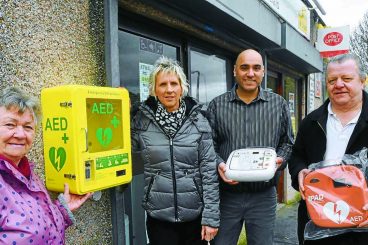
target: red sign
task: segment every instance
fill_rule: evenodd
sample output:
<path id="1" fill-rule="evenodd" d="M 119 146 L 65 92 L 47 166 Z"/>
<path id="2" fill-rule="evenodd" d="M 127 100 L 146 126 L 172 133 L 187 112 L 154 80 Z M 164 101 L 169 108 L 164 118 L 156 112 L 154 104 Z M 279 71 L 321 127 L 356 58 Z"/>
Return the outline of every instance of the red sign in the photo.
<path id="1" fill-rule="evenodd" d="M 343 41 L 343 35 L 341 33 L 337 32 L 330 32 L 325 35 L 323 39 L 324 43 L 329 46 L 335 46 L 339 44 Z"/>
<path id="2" fill-rule="evenodd" d="M 330 57 L 334 57 L 334 56 L 342 54 L 349 53 L 349 50 L 337 50 L 335 51 L 328 51 L 320 52 L 321 57 L 326 58 Z"/>
<path id="3" fill-rule="evenodd" d="M 320 53 L 323 58 L 331 57 L 335 56 L 339 54 L 348 53 L 350 45 L 349 44 L 349 35 L 350 31 L 349 26 L 340 26 L 342 27 L 327 28 L 319 29 L 318 34 L 316 46 Z"/>

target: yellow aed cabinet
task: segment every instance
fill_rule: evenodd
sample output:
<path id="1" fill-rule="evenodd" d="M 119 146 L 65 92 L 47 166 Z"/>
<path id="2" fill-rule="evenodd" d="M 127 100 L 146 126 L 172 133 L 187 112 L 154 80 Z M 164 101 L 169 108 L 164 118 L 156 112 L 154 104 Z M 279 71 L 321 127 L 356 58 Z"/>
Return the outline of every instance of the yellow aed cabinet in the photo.
<path id="1" fill-rule="evenodd" d="M 64 183 L 68 183 L 72 194 L 83 194 L 123 184 L 129 183 L 132 178 L 130 130 L 130 108 L 129 95 L 127 89 L 78 85 L 66 85 L 57 87 L 42 89 L 41 94 L 41 102 L 43 114 L 42 126 L 43 130 L 44 150 L 46 185 L 49 190 L 62 192 L 64 188 Z"/>

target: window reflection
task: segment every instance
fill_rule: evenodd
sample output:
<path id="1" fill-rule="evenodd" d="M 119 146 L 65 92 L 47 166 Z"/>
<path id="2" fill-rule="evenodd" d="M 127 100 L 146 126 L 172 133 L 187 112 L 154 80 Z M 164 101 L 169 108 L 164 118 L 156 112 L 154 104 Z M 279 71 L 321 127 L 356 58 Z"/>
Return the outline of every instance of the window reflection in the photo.
<path id="1" fill-rule="evenodd" d="M 129 90 L 132 103 L 145 100 L 148 95 L 148 78 L 152 67 L 154 63 L 159 57 L 163 55 L 170 58 L 177 59 L 178 48 L 148 38 L 122 31 L 119 31 L 119 54 L 120 76 L 120 84 Z"/>
<path id="2" fill-rule="evenodd" d="M 226 68 L 226 60 L 218 57 L 214 55 L 208 55 L 197 51 L 191 50 L 190 53 L 190 70 L 191 96 L 197 99 L 202 103 L 208 104 L 212 99 L 221 94 L 227 91 Z"/>

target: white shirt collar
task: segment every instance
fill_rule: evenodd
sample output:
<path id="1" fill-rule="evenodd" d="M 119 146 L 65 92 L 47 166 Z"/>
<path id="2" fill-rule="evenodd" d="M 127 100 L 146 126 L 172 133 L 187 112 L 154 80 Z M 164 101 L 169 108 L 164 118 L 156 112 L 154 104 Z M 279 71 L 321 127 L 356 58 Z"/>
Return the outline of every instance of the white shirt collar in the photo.
<path id="1" fill-rule="evenodd" d="M 328 112 L 329 116 L 333 116 L 332 117 L 340 122 L 340 121 L 337 116 L 337 114 L 333 112 L 331 104 L 331 102 L 329 102 L 328 107 Z M 347 123 L 346 125 L 351 124 L 355 124 L 357 123 L 361 113 L 361 109 L 358 114 Z"/>

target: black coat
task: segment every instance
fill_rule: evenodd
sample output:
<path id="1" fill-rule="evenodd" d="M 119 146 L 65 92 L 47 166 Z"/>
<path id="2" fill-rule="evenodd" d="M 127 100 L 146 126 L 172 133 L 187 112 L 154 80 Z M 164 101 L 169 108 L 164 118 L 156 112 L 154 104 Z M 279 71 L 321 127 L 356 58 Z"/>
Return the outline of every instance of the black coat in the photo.
<path id="1" fill-rule="evenodd" d="M 323 105 L 305 117 L 300 125 L 289 163 L 289 171 L 291 176 L 293 188 L 299 191 L 298 176 L 299 172 L 303 169 L 307 169 L 310 164 L 322 161 L 326 150 L 326 127 L 328 115 L 328 109 L 329 99 Z M 368 147 L 368 94 L 363 91 L 363 102 L 361 114 L 355 127 L 346 149 L 346 154 L 352 154 L 360 150 L 364 147 Z M 305 202 L 302 200 L 299 207 L 298 220 L 298 232 L 300 242 L 305 226 L 309 219 L 306 208 Z M 338 244 L 350 244 L 346 242 L 354 241 L 356 245 L 361 243 L 356 243 L 356 240 L 350 240 L 353 235 L 364 237 L 364 244 L 368 244 L 368 232 L 366 233 L 356 234 L 343 237 L 349 237 L 348 241 L 343 238 L 338 238 Z M 339 236 L 332 238 L 334 240 Z"/>

